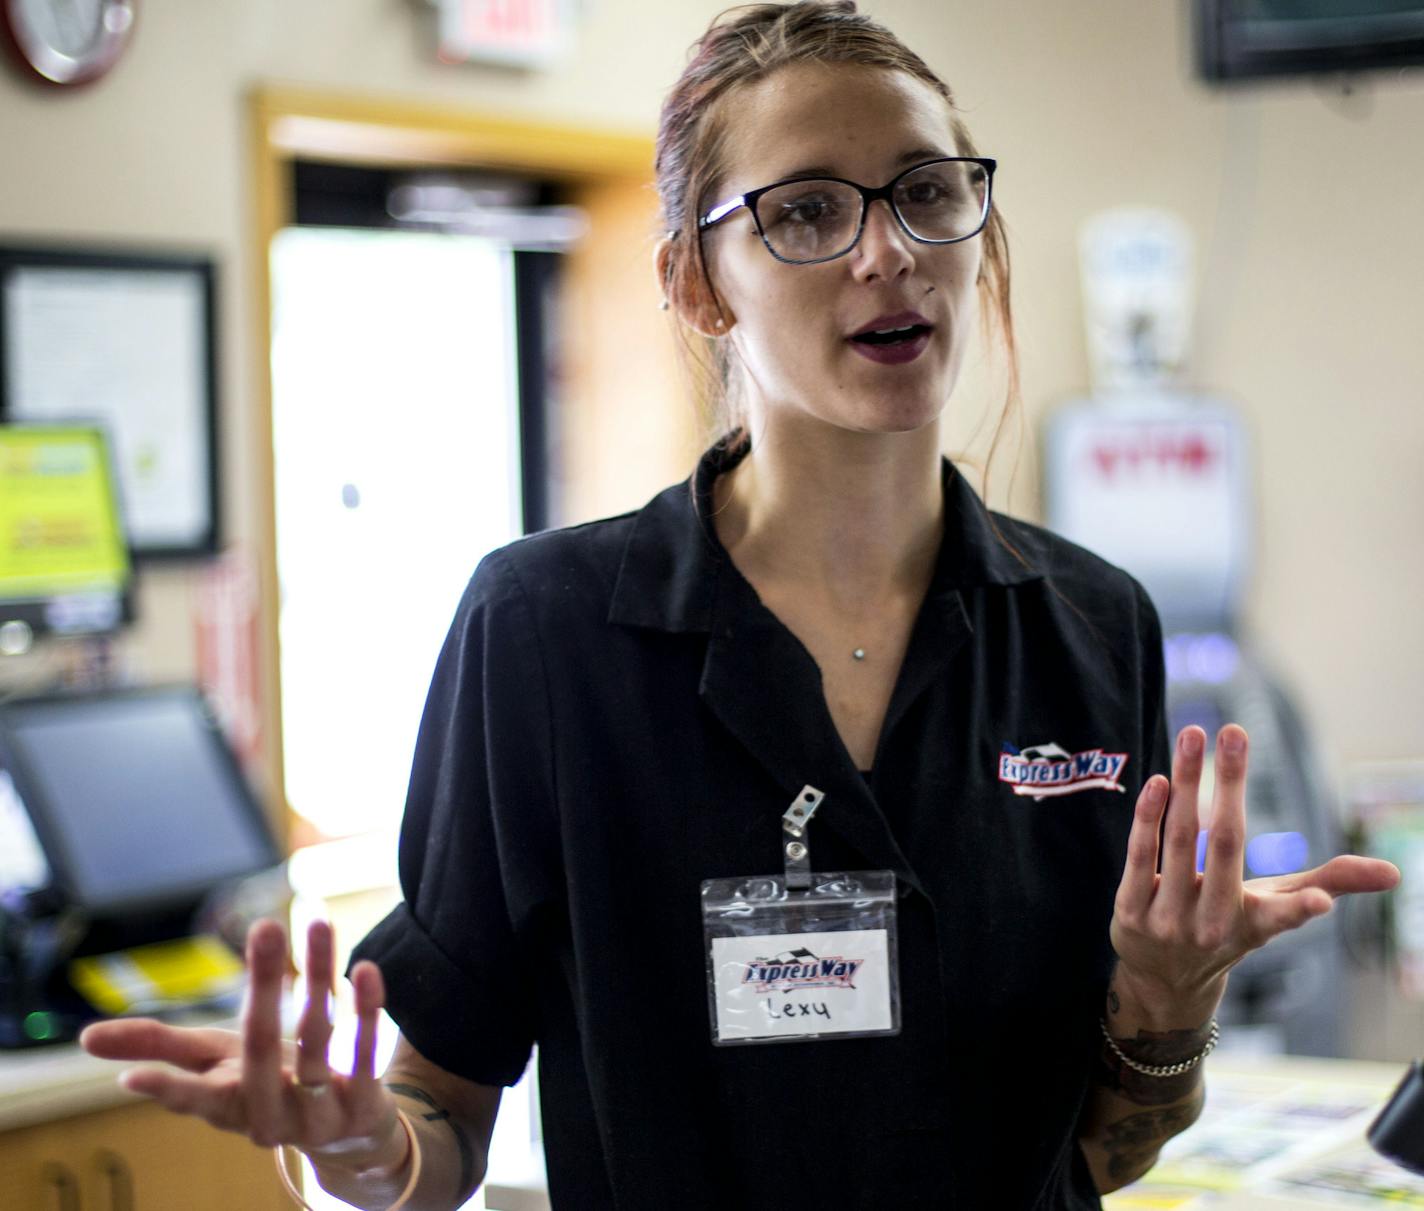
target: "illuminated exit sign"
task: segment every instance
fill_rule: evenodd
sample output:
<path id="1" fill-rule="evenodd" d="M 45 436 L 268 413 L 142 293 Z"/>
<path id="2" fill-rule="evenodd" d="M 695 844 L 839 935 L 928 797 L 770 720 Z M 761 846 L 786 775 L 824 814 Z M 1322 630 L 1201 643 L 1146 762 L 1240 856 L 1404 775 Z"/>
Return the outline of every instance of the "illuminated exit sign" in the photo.
<path id="1" fill-rule="evenodd" d="M 577 0 L 437 0 L 439 11 L 438 57 L 445 62 L 482 62 L 516 66 L 544 66 L 559 58 L 571 44 Z"/>

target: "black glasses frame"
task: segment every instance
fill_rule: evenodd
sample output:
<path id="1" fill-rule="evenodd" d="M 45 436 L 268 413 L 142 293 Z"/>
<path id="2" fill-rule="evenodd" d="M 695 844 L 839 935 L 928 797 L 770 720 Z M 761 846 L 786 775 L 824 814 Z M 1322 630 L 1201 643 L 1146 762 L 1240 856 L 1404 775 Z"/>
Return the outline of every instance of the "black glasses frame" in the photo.
<path id="1" fill-rule="evenodd" d="M 720 222 L 741 207 L 746 207 L 752 216 L 764 245 L 772 256 L 783 263 L 800 265 L 824 263 L 848 254 L 857 246 L 862 236 L 870 203 L 877 199 L 885 200 L 898 225 L 911 239 L 924 244 L 943 245 L 961 242 L 979 234 L 987 223 L 992 207 L 993 180 L 998 160 L 986 157 L 942 157 L 909 166 L 880 188 L 870 187 L 843 178 L 829 177 L 790 177 L 726 200 L 709 209 L 698 219 L 698 234 Z M 791 259 L 778 254 L 767 239 L 756 204 L 760 197 L 772 190 L 789 184 L 813 181 L 828 181 L 842 184 L 857 190 L 861 200 L 860 216 L 854 237 L 846 248 L 830 256 L 805 260 Z M 974 231 L 962 236 L 941 240 L 922 238 L 912 231 L 895 205 L 892 190 L 906 176 L 930 165 L 947 162 L 965 162 L 980 165 L 986 171 L 986 192 L 981 221 Z"/>

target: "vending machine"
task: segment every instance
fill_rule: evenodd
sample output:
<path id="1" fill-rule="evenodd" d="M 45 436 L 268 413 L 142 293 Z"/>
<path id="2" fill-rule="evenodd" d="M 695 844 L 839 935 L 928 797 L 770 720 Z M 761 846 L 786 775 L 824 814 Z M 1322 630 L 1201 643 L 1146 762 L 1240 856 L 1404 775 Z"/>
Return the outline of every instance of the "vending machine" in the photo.
<path id="1" fill-rule="evenodd" d="M 1316 756 L 1318 750 L 1284 679 L 1243 617 L 1252 571 L 1255 501 L 1249 428 L 1231 402 L 1182 386 L 1191 310 L 1189 237 L 1175 217 L 1151 211 L 1117 211 L 1098 216 L 1085 227 L 1082 244 L 1085 307 L 1095 390 L 1054 410 L 1044 430 L 1045 513 L 1047 526 L 1132 573 L 1147 588 L 1163 621 L 1170 733 L 1198 723 L 1208 736 L 1208 764 L 1202 794 L 1203 827 L 1210 809 L 1212 745 L 1222 724 L 1238 722 L 1250 735 L 1245 878 L 1282 874 L 1319 865 L 1343 850 L 1338 812 Z M 1332 914 L 1278 938 L 1233 968 L 1220 1014 L 1223 1047 L 1327 1056 L 1344 1053 L 1345 958 L 1336 917 Z"/>

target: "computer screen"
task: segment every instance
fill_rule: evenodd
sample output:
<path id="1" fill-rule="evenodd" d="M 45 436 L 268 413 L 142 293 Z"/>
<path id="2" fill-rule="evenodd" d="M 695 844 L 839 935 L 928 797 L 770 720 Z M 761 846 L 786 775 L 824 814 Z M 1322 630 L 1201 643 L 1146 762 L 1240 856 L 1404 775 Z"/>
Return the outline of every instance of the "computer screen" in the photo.
<path id="1" fill-rule="evenodd" d="M 73 903 L 98 915 L 200 898 L 219 883 L 273 866 L 280 857 L 264 816 L 221 733 L 195 688 L 178 687 L 16 701 L 0 706 L 0 759 L 30 817 L 58 887 Z"/>
<path id="2" fill-rule="evenodd" d="M 99 428 L 78 425 L 0 424 L 0 628 L 9 624 L 9 634 L 89 634 L 114 631 L 131 616 L 129 597 L 133 569 L 121 519 L 106 437 Z"/>
<path id="3" fill-rule="evenodd" d="M 1198 69 L 1204 78 L 1215 81 L 1398 69 L 1424 64 L 1424 0 L 1195 0 L 1196 49 Z"/>

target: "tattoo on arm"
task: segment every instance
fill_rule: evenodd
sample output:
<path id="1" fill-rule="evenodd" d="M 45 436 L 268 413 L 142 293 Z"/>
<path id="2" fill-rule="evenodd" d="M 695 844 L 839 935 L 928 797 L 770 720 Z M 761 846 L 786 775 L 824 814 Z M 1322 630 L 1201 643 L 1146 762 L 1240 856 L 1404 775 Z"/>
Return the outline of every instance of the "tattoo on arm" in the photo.
<path id="1" fill-rule="evenodd" d="M 1109 1173 L 1115 1180 L 1132 1179 L 1141 1174 L 1157 1154 L 1165 1140 L 1183 1131 L 1197 1119 L 1204 1101 L 1204 1091 L 1199 1089 L 1196 1095 L 1182 1104 L 1138 1113 L 1108 1125 L 1103 1142 L 1106 1153 Z"/>
<path id="2" fill-rule="evenodd" d="M 408 1084 L 391 1082 L 384 1085 L 391 1093 L 411 1098 L 429 1108 L 429 1112 L 421 1114 L 426 1122 L 444 1121 L 454 1134 L 460 1157 L 460 1190 L 462 1194 L 469 1190 L 474 1180 L 474 1158 L 472 1146 L 466 1132 L 451 1116 L 449 1112 L 438 1105 L 424 1089 Z"/>
<path id="3" fill-rule="evenodd" d="M 1123 1063 L 1104 1040 L 1099 1052 L 1094 1075 L 1095 1083 L 1128 1100 L 1144 1106 L 1157 1106 L 1179 1101 L 1189 1096 L 1201 1083 L 1203 1070 L 1200 1064 L 1184 1073 L 1169 1077 L 1155 1077 L 1140 1073 Z M 1119 1038 L 1119 1044 L 1135 1061 L 1150 1066 L 1170 1065 L 1186 1060 L 1199 1053 L 1209 1037 L 1209 1026 L 1193 1030 L 1155 1031 L 1139 1030 L 1134 1039 Z"/>

